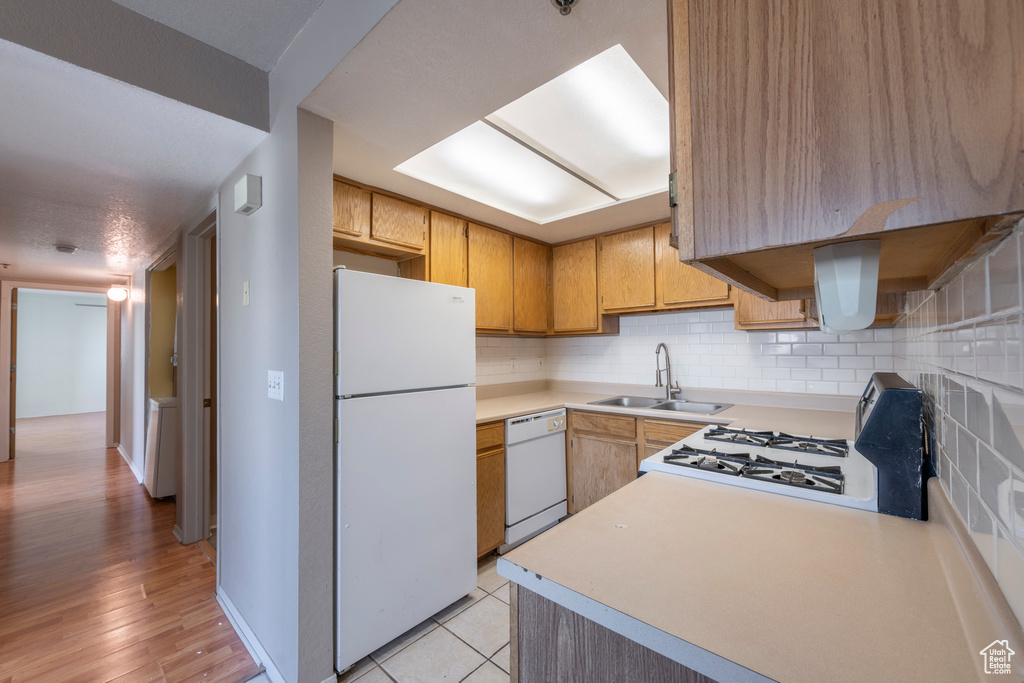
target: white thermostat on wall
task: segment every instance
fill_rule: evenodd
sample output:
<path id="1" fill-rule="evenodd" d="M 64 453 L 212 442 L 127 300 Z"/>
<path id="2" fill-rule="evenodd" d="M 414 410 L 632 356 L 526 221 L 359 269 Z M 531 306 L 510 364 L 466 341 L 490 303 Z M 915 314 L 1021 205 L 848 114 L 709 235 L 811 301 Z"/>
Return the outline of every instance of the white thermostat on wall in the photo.
<path id="1" fill-rule="evenodd" d="M 250 215 L 262 206 L 262 178 L 258 176 L 246 174 L 235 184 L 234 197 L 234 212 L 244 215 Z"/>

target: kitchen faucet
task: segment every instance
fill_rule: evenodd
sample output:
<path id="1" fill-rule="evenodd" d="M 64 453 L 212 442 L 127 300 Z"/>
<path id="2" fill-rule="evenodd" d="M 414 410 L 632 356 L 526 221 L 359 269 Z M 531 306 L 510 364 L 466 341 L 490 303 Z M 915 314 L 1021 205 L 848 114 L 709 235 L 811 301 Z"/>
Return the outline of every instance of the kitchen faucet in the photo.
<path id="1" fill-rule="evenodd" d="M 667 346 L 663 343 L 659 343 L 656 348 L 656 387 L 662 387 L 662 372 L 666 372 L 666 381 L 664 385 L 666 389 L 666 400 L 671 400 L 681 392 L 677 385 L 674 389 L 672 386 L 671 366 L 669 352 Z M 663 348 L 665 352 L 666 359 L 664 371 L 660 367 L 660 353 Z"/>

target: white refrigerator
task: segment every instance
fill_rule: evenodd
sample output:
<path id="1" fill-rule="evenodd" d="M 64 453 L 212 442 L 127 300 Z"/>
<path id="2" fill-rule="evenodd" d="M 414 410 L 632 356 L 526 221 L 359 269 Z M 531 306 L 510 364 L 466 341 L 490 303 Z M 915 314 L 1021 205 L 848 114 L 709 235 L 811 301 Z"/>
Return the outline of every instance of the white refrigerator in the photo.
<path id="1" fill-rule="evenodd" d="M 475 290 L 335 268 L 336 429 L 336 666 L 341 671 L 473 590 L 476 585 Z"/>

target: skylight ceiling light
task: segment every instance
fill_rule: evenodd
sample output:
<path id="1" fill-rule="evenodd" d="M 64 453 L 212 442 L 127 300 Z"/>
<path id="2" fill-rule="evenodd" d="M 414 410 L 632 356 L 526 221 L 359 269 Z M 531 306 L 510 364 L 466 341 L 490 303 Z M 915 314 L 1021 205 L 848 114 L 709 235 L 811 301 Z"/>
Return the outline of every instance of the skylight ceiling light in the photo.
<path id="1" fill-rule="evenodd" d="M 666 191 L 669 168 L 669 118 L 667 101 L 620 45 L 616 45 L 426 150 L 396 167 L 397 171 L 534 222 L 542 224 L 591 211 L 617 202 Z"/>

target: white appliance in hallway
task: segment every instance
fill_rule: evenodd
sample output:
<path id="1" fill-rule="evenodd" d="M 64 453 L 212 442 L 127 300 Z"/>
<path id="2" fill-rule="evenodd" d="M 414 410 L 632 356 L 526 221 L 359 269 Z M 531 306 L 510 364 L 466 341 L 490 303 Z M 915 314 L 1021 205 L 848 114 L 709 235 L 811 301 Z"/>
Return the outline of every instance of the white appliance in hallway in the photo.
<path id="1" fill-rule="evenodd" d="M 473 590 L 476 583 L 475 290 L 353 271 L 335 268 L 336 427 L 336 667 L 341 671 Z"/>
<path id="2" fill-rule="evenodd" d="M 555 524 L 567 514 L 566 458 L 565 447 L 566 412 L 563 408 L 506 420 L 506 542 L 498 551 L 503 553 Z"/>

